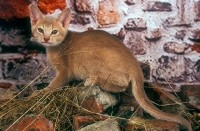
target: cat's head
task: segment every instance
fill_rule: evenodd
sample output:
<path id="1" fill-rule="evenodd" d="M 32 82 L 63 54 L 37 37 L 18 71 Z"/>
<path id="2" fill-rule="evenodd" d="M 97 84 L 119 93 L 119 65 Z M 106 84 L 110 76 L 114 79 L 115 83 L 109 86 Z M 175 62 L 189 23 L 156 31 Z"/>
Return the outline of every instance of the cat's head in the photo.
<path id="1" fill-rule="evenodd" d="M 42 14 L 41 12 L 36 5 L 32 4 L 31 3 L 29 10 L 30 8 L 30 15 L 32 30 L 32 36 L 33 34 L 32 40 L 37 42 L 45 46 L 46 47 L 50 47 L 55 46 L 61 43 L 62 43 L 66 36 L 68 31 L 68 27 L 71 19 L 71 13 L 69 9 L 67 8 L 63 10 L 61 14 L 56 17 L 56 18 L 51 16 Z"/>

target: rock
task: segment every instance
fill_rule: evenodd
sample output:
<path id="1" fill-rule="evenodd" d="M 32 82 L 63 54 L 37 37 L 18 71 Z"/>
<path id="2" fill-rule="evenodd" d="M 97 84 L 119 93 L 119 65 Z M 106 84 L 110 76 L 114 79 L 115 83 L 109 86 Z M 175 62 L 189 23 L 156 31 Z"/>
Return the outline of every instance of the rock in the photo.
<path id="1" fill-rule="evenodd" d="M 6 131 L 30 131 L 34 130 L 34 131 L 38 130 L 43 131 L 54 131 L 53 123 L 46 118 L 45 117 L 44 115 L 39 115 L 37 116 L 27 116 L 21 119 L 16 123 L 10 127 L 7 128 Z"/>
<path id="2" fill-rule="evenodd" d="M 93 124 L 87 126 L 77 131 L 120 131 L 120 129 L 117 121 L 112 119 L 108 119 L 106 120 L 97 122 Z"/>
<path id="3" fill-rule="evenodd" d="M 144 45 L 145 43 L 141 36 L 140 32 L 130 31 L 128 31 L 124 39 L 124 43 L 126 46 L 127 47 L 130 49 L 134 56 L 135 55 L 145 55 L 147 52 L 147 50 L 145 46 Z"/>
<path id="4" fill-rule="evenodd" d="M 113 106 L 117 104 L 119 100 L 115 94 L 113 94 L 106 92 L 102 90 L 97 86 L 88 86 L 84 87 L 85 86 L 81 87 L 78 87 L 79 94 L 78 96 L 78 100 L 80 104 L 83 104 L 83 106 L 87 108 L 88 109 L 99 112 L 99 113 L 103 111 L 104 110 L 105 110 L 109 107 Z M 88 101 L 90 103 L 87 103 L 87 99 Z M 87 107 L 90 105 L 92 107 Z M 98 108 L 94 107 L 97 106 Z M 84 104 L 83 103 L 84 101 Z"/>

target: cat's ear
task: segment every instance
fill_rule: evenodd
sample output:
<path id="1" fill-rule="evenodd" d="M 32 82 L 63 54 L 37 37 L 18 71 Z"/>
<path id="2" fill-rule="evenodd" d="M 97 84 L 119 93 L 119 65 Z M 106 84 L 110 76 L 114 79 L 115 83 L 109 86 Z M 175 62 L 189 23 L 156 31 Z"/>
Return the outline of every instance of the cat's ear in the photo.
<path id="1" fill-rule="evenodd" d="M 61 23 L 64 28 L 68 28 L 69 22 L 70 24 L 71 17 L 71 13 L 69 8 L 65 8 L 62 12 L 58 17 L 57 19 L 59 23 L 60 21 Z"/>
<path id="2" fill-rule="evenodd" d="M 33 25 L 35 25 L 40 18 L 42 18 L 43 15 L 36 5 L 32 4 L 29 6 L 30 16 L 32 26 Z"/>

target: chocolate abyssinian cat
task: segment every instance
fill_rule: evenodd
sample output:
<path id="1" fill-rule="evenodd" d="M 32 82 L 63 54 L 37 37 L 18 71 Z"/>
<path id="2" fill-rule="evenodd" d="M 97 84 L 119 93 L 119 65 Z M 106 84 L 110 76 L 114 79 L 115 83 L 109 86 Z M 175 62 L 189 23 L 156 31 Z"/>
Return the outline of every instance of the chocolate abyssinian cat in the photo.
<path id="1" fill-rule="evenodd" d="M 71 19 L 71 14 L 68 8 L 64 9 L 60 15 L 56 18 L 48 15 L 43 15 L 37 7 L 36 5 L 32 4 L 30 7 L 30 15 L 32 28 L 33 40 L 45 46 L 47 52 L 47 56 L 49 60 L 56 70 L 56 76 L 51 82 L 44 90 L 48 92 L 54 88 L 57 88 L 65 85 L 73 79 L 80 79 L 85 81 L 84 85 L 98 85 L 103 89 L 110 92 L 123 92 L 130 84 L 132 88 L 133 95 L 137 101 L 144 110 L 148 112 L 156 118 L 179 123 L 185 126 L 189 130 L 187 131 L 192 131 L 191 124 L 185 119 L 178 115 L 174 115 L 163 112 L 154 106 L 148 98 L 144 91 L 143 84 L 143 74 L 138 62 L 136 59 L 120 40 L 109 34 L 103 31 L 97 30 L 93 30 L 80 33 L 75 33 L 68 31 L 68 27 Z"/>

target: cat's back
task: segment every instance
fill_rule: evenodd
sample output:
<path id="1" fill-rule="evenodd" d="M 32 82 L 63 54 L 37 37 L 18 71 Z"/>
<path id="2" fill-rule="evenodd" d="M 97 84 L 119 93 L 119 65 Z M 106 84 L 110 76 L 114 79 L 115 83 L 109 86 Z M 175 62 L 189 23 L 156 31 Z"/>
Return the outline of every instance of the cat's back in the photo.
<path id="1" fill-rule="evenodd" d="M 78 33 L 72 33 L 71 36 L 72 36 L 71 38 L 71 42 L 73 42 L 73 45 L 76 45 L 80 47 L 80 46 L 87 47 L 98 47 L 98 48 L 102 47 L 106 48 L 104 47 L 115 47 L 124 48 L 126 49 L 124 45 L 119 39 L 112 35 L 104 31 L 100 30 L 89 30 L 84 32 Z"/>

